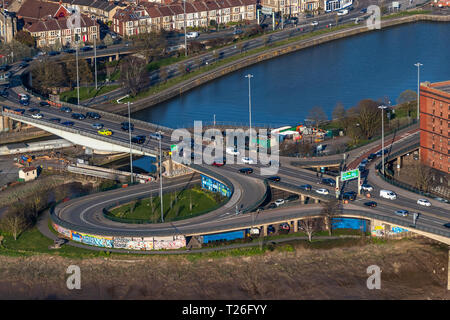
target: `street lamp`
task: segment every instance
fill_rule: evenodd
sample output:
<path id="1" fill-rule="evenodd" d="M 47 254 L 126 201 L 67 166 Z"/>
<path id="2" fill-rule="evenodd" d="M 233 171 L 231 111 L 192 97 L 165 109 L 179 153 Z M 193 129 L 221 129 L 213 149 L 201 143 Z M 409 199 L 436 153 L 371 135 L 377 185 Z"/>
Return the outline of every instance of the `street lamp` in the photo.
<path id="1" fill-rule="evenodd" d="M 415 63 L 417 64 L 413 64 L 417 67 L 418 71 L 417 78 L 417 120 L 419 120 L 420 112 L 419 107 L 420 109 L 420 66 L 424 65 L 419 62 Z"/>
<path id="2" fill-rule="evenodd" d="M 383 110 L 387 108 L 387 106 L 381 105 L 377 107 L 380 109 L 381 109 L 382 127 L 382 173 L 384 177 L 385 172 L 384 167 L 384 119 Z"/>
<path id="3" fill-rule="evenodd" d="M 161 164 L 162 158 L 161 144 L 162 136 L 161 131 L 158 131 L 159 137 L 159 158 L 160 176 L 160 198 L 161 216 L 161 222 L 164 222 L 163 213 L 163 201 L 162 182 L 162 162 Z"/>
<path id="4" fill-rule="evenodd" d="M 131 135 L 131 129 L 130 112 L 130 103 L 128 100 L 128 128 L 129 136 L 130 154 L 130 165 L 131 179 L 131 183 L 133 183 L 133 170 L 132 153 Z"/>
<path id="5" fill-rule="evenodd" d="M 251 115 L 251 79 L 253 76 L 252 74 L 248 74 L 244 77 L 248 78 L 248 86 L 249 108 L 249 152 L 252 139 L 251 141 L 252 136 L 251 132 L 252 128 Z"/>
<path id="6" fill-rule="evenodd" d="M 185 48 L 185 57 L 187 57 L 187 43 L 186 28 L 187 28 L 186 23 L 186 5 L 185 7 L 186 2 L 185 0 L 183 1 L 184 13 L 184 32 Z"/>

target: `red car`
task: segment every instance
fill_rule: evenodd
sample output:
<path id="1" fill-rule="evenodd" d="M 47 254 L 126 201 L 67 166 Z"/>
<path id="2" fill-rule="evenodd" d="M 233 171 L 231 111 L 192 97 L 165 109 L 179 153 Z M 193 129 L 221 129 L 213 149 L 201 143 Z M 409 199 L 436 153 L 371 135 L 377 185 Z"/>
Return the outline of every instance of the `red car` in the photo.
<path id="1" fill-rule="evenodd" d="M 215 160 L 212 164 L 213 166 L 220 167 L 225 165 L 225 160 L 219 161 L 221 160 Z"/>

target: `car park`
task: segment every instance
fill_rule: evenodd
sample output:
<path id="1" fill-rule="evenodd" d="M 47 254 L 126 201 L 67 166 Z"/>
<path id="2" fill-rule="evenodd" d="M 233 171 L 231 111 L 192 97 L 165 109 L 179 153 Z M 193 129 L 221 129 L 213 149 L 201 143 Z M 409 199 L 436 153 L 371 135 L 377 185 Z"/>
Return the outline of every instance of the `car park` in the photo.
<path id="1" fill-rule="evenodd" d="M 241 159 L 243 163 L 248 164 L 254 164 L 254 160 L 248 157 L 244 157 Z"/>
<path id="2" fill-rule="evenodd" d="M 49 103 L 45 101 L 41 101 L 40 103 L 39 101 L 39 105 L 44 107 L 48 107 L 51 105 Z"/>
<path id="3" fill-rule="evenodd" d="M 70 116 L 72 116 L 72 118 L 79 120 L 83 120 L 87 117 L 85 115 L 78 113 L 74 113 Z"/>
<path id="4" fill-rule="evenodd" d="M 112 131 L 108 129 L 102 129 L 97 132 L 101 135 L 108 136 L 112 135 Z"/>
<path id="5" fill-rule="evenodd" d="M 392 200 L 394 200 L 398 197 L 397 196 L 394 191 L 388 190 L 380 190 L 380 197 Z"/>
<path id="6" fill-rule="evenodd" d="M 329 194 L 329 190 L 324 188 L 320 188 L 322 189 L 317 189 L 316 192 L 317 193 L 325 195 L 328 195 Z"/>
<path id="7" fill-rule="evenodd" d="M 132 137 L 131 142 L 139 144 L 143 144 L 145 141 L 146 137 L 143 135 L 140 135 Z"/>
<path id="8" fill-rule="evenodd" d="M 40 119 L 44 117 L 43 116 L 41 113 L 36 113 L 31 116 L 36 119 Z"/>
<path id="9" fill-rule="evenodd" d="M 417 204 L 424 206 L 431 206 L 431 203 L 426 199 L 418 199 L 417 202 Z"/>
<path id="10" fill-rule="evenodd" d="M 284 204 L 285 202 L 285 200 L 283 199 L 278 199 L 274 202 L 277 207 Z"/>
<path id="11" fill-rule="evenodd" d="M 282 179 L 278 176 L 272 176 L 270 177 L 269 177 L 266 179 L 274 182 L 278 182 Z"/>
<path id="12" fill-rule="evenodd" d="M 370 192 L 373 191 L 373 187 L 371 185 L 367 184 L 362 184 L 361 186 L 361 190 Z"/>
<path id="13" fill-rule="evenodd" d="M 101 117 L 98 113 L 94 112 L 87 112 L 86 115 L 86 117 L 93 118 L 91 119 L 96 119 L 96 120 L 101 118 Z"/>
<path id="14" fill-rule="evenodd" d="M 303 190 L 310 191 L 312 190 L 312 186 L 308 184 L 304 184 L 306 185 L 300 185 L 299 188 Z"/>
<path id="15" fill-rule="evenodd" d="M 58 123 L 62 120 L 60 118 L 50 118 L 49 121 Z"/>
<path id="16" fill-rule="evenodd" d="M 72 121 L 67 121 L 60 123 L 65 126 L 73 126 L 74 124 L 74 122 Z"/>
<path id="17" fill-rule="evenodd" d="M 72 112 L 72 109 L 68 107 L 63 106 L 63 107 L 60 108 L 60 111 L 68 113 Z"/>
<path id="18" fill-rule="evenodd" d="M 94 123 L 93 122 L 92 127 L 98 130 L 103 128 L 104 125 L 100 123 Z"/>
<path id="19" fill-rule="evenodd" d="M 245 174 L 249 174 L 253 173 L 253 169 L 251 168 L 243 168 L 239 169 L 239 172 Z"/>
<path id="20" fill-rule="evenodd" d="M 378 204 L 374 201 L 368 201 L 370 202 L 365 202 L 364 205 L 370 207 L 376 207 L 377 205 Z"/>
<path id="21" fill-rule="evenodd" d="M 162 135 L 159 133 L 150 133 L 149 136 L 151 139 L 161 140 L 162 139 Z"/>
<path id="22" fill-rule="evenodd" d="M 406 210 L 397 210 L 393 213 L 399 216 L 405 217 L 409 215 L 407 214 L 410 213 Z"/>

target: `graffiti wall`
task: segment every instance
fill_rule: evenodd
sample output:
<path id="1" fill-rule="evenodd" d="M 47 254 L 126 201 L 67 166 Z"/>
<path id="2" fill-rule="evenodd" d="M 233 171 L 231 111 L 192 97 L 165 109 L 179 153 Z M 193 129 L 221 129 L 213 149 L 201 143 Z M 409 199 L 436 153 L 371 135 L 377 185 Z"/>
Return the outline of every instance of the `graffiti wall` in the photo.
<path id="1" fill-rule="evenodd" d="M 334 229 L 350 229 L 359 230 L 363 232 L 366 232 L 367 226 L 367 220 L 362 219 L 350 218 L 332 218 L 331 221 L 333 230 Z"/>
<path id="2" fill-rule="evenodd" d="M 183 236 L 157 237 L 111 237 L 87 234 L 67 229 L 56 224 L 52 223 L 54 229 L 60 234 L 69 239 L 86 244 L 100 247 L 111 248 L 115 248 L 129 250 L 150 250 L 173 249 L 178 249 L 186 246 L 186 238 Z"/>

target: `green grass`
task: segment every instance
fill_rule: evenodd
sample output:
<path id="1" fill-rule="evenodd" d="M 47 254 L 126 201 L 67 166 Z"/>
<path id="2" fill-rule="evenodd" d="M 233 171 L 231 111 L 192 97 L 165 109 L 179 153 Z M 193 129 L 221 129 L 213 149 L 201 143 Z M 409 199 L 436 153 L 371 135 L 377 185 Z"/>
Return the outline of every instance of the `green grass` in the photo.
<path id="1" fill-rule="evenodd" d="M 194 188 L 166 194 L 163 195 L 164 221 L 167 222 L 191 217 L 200 213 L 207 212 L 215 208 L 225 198 L 217 194 L 195 187 Z M 135 201 L 110 210 L 112 216 L 122 219 L 129 219 L 146 220 L 149 222 L 160 222 L 160 197 L 158 196 L 153 198 L 153 213 L 150 198 Z M 192 210 L 189 209 L 192 198 Z M 136 206 L 131 210 L 133 205 Z M 170 206 L 172 201 L 172 209 Z"/>
<path id="2" fill-rule="evenodd" d="M 411 11 L 404 11 L 396 13 L 390 14 L 391 15 L 382 16 L 382 20 L 386 19 L 390 19 L 404 16 L 408 16 L 420 14 L 428 14 L 432 12 L 431 10 L 413 10 Z"/>
<path id="3" fill-rule="evenodd" d="M 89 99 L 95 96 L 100 96 L 104 94 L 114 90 L 120 87 L 119 85 L 111 85 L 109 86 L 104 86 L 100 88 L 97 90 L 93 87 L 80 87 L 79 90 L 80 97 L 80 101 L 84 100 Z M 75 90 L 68 91 L 61 93 L 60 98 L 61 101 L 69 102 L 70 103 L 77 103 L 77 89 L 73 89 Z"/>
<path id="4" fill-rule="evenodd" d="M 149 63 L 146 67 L 149 72 L 160 69 L 161 67 L 173 64 L 187 59 L 189 57 L 183 56 L 185 55 L 181 55 L 178 57 L 170 57 L 166 58 L 156 61 Z"/>

